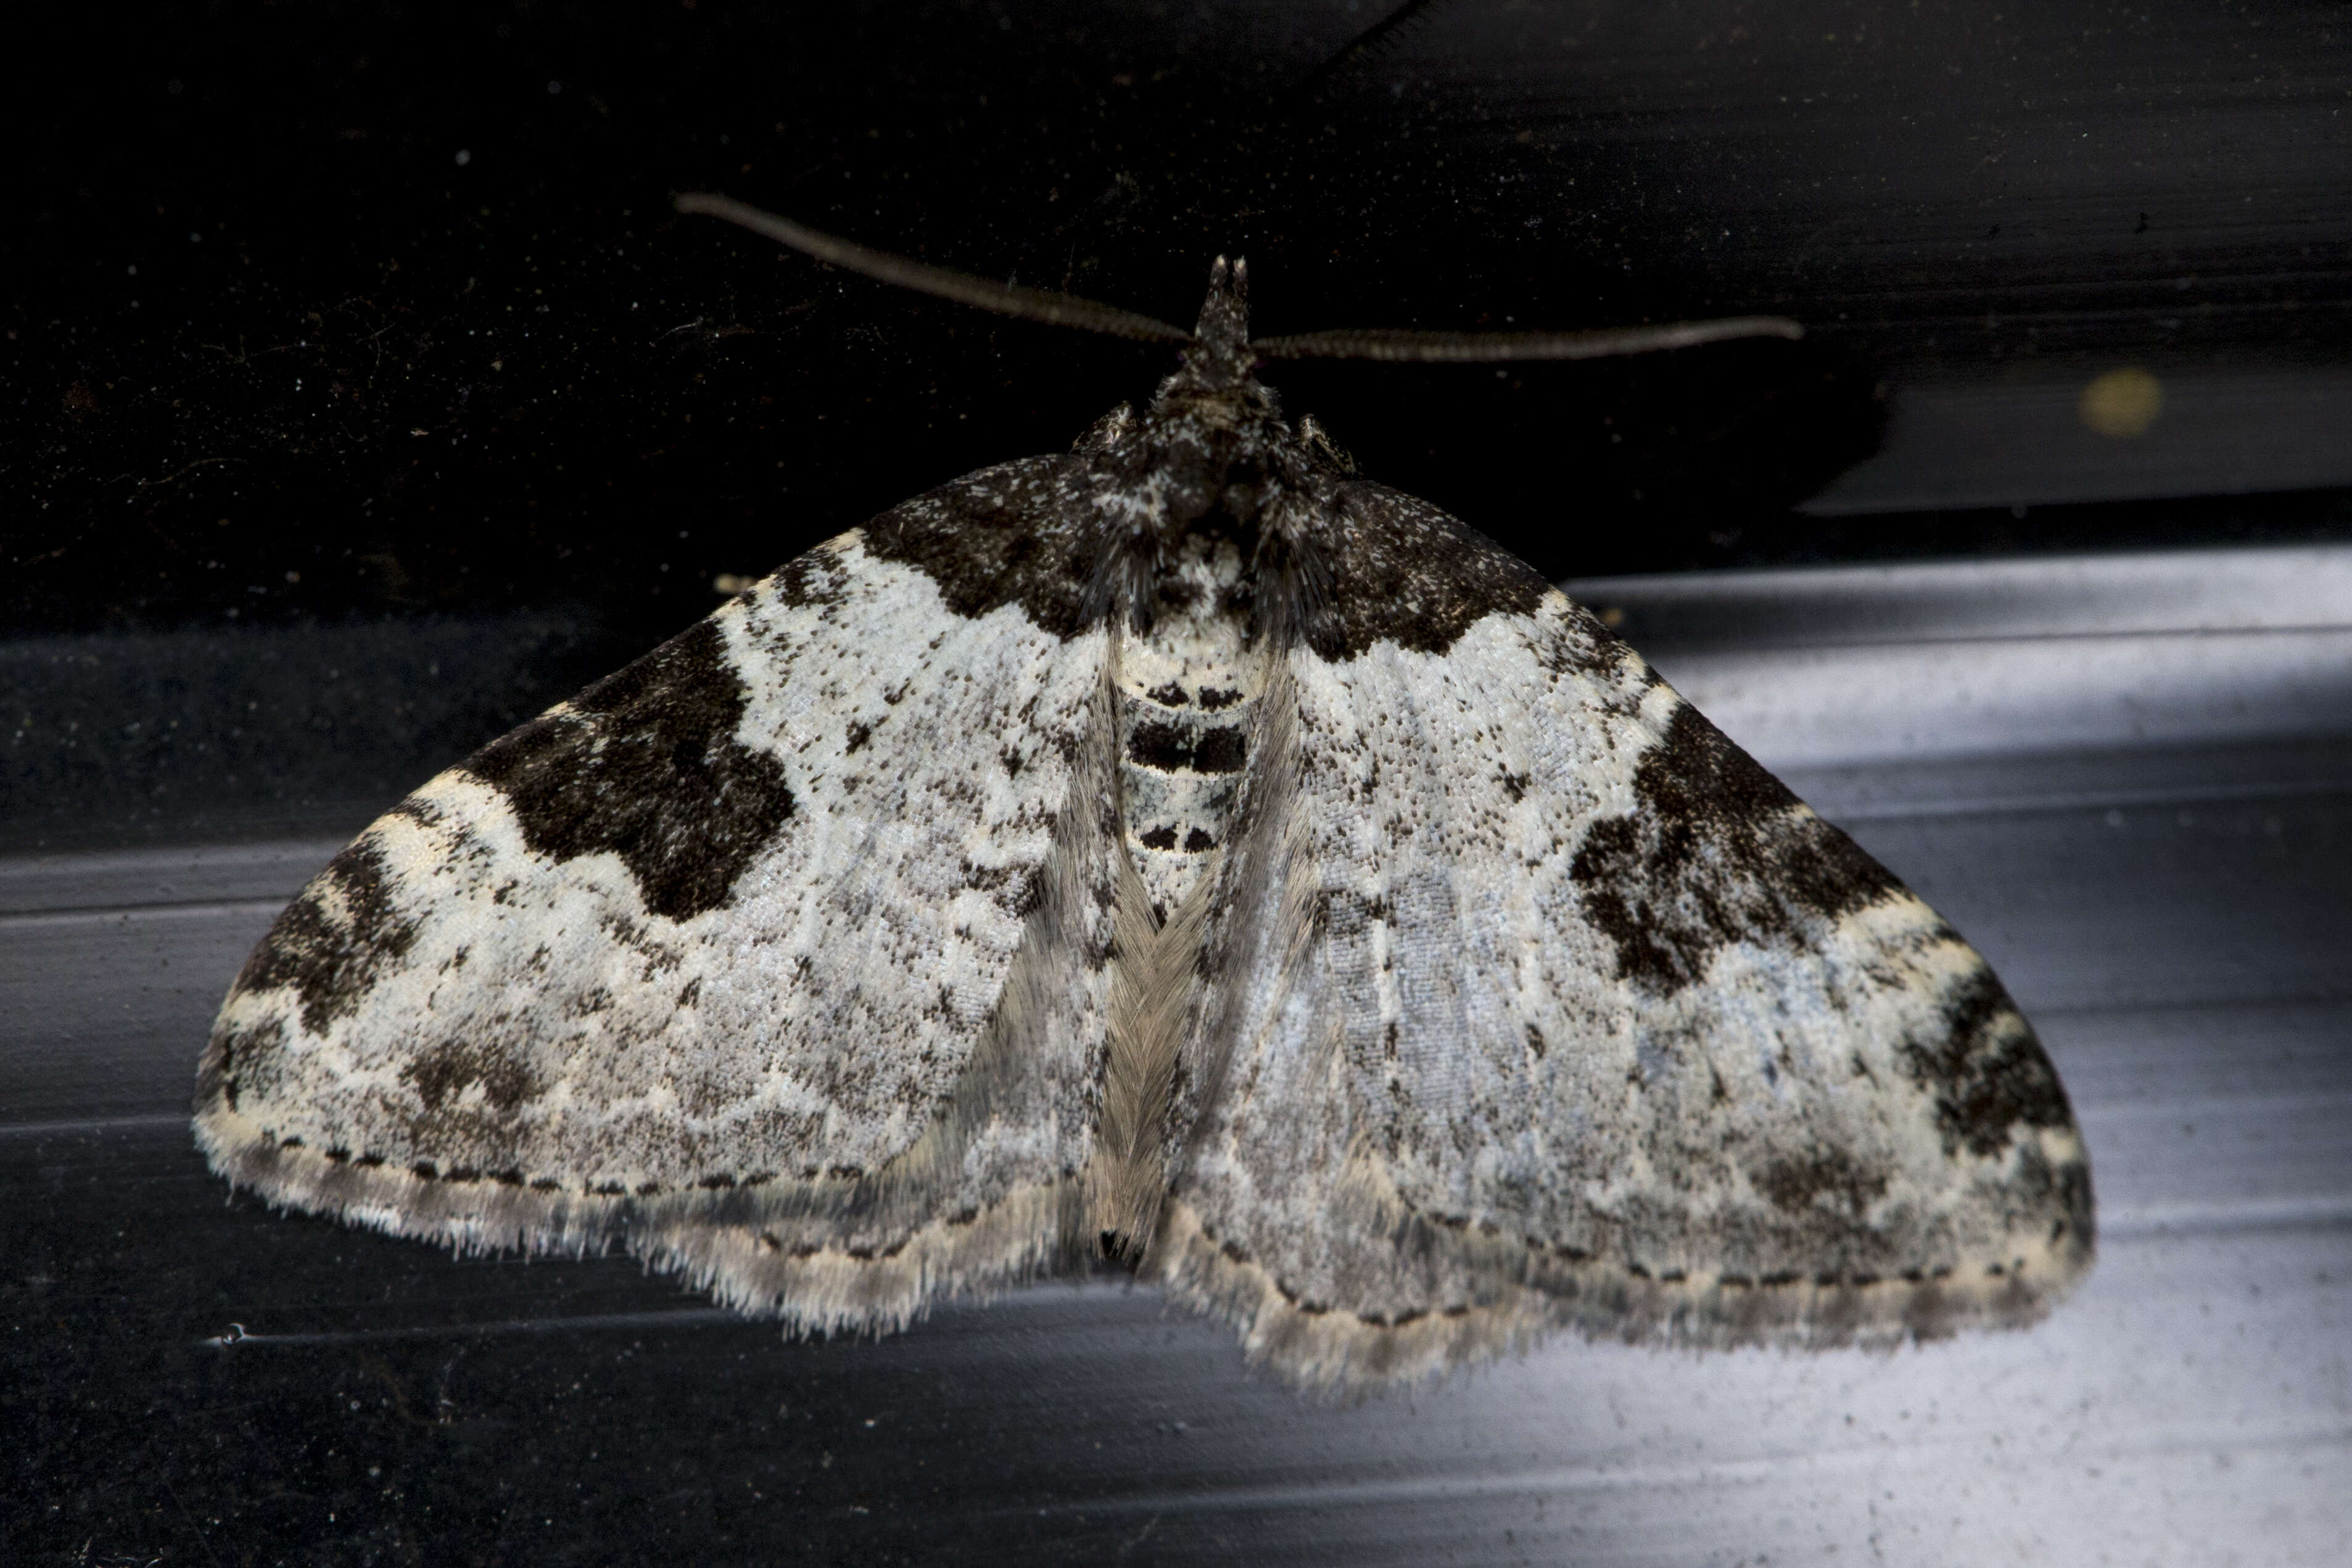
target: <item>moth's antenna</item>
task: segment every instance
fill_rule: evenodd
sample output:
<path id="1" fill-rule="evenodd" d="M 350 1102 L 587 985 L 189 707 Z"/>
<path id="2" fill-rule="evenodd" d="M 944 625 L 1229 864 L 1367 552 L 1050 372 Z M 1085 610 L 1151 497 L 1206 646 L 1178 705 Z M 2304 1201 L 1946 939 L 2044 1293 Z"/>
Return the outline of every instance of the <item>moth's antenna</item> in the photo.
<path id="1" fill-rule="evenodd" d="M 1020 319 L 1146 341 L 1190 343 L 1193 335 L 1181 328 L 1112 306 L 1067 294 L 1006 284 L 898 257 L 823 233 L 726 196 L 710 193 L 688 193 L 676 198 L 677 211 L 722 218 L 827 263 L 880 281 Z"/>
<path id="2" fill-rule="evenodd" d="M 1569 331 L 1455 332 L 1373 329 L 1333 331 L 1255 340 L 1250 345 L 1255 353 L 1267 359 L 1335 358 L 1420 363 L 1485 363 L 1577 360 L 1655 352 L 1736 339 L 1771 337 L 1794 340 L 1804 336 L 1802 325 L 1790 319 L 1757 316 L 1657 325 Z"/>
<path id="3" fill-rule="evenodd" d="M 1374 329 L 1333 331 L 1252 341 L 1250 350 L 1263 359 L 1339 358 L 1414 363 L 1484 363 L 1582 359 L 1661 351 L 1739 338 L 1801 338 L 1803 327 L 1782 317 L 1745 317 L 1716 321 L 1564 332 L 1454 332 Z M 1195 335 L 1171 324 L 1082 297 L 1006 284 L 902 258 L 818 231 L 721 195 L 689 192 L 676 198 L 678 212 L 719 217 L 835 266 L 882 281 L 1015 318 L 1150 342 L 1192 343 Z"/>

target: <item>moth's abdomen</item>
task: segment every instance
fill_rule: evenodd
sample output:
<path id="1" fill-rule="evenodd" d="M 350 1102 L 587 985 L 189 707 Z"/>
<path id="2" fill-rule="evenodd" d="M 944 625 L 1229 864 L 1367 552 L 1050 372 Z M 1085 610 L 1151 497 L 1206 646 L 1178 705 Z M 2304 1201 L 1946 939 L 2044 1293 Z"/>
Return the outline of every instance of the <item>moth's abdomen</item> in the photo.
<path id="1" fill-rule="evenodd" d="M 1121 640 L 1116 668 L 1122 816 L 1126 846 L 1141 877 L 1158 923 L 1165 923 L 1201 883 L 1223 844 L 1245 764 L 1264 680 L 1263 658 L 1249 644 L 1245 616 L 1231 608 L 1231 588 L 1243 568 L 1231 544 L 1203 542 L 1162 584 L 1160 611 L 1149 631 L 1129 631 Z"/>
<path id="2" fill-rule="evenodd" d="M 1160 569 L 1149 626 L 1122 626 L 1113 658 L 1122 845 L 1134 875 L 1120 874 L 1112 994 L 1095 1146 L 1086 1182 L 1088 1224 L 1105 1255 L 1133 1259 L 1148 1252 L 1171 1175 L 1170 1131 L 1179 1043 L 1198 965 L 1203 918 L 1248 762 L 1265 679 L 1264 658 L 1250 639 L 1240 553 L 1230 542 L 1197 534 L 1186 539 L 1177 563 Z"/>

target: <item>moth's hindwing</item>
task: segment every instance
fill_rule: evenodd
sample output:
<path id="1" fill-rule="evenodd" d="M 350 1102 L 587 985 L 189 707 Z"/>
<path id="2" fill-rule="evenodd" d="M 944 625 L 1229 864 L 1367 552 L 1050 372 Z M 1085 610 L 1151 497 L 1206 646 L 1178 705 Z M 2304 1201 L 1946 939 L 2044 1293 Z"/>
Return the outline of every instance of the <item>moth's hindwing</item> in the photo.
<path id="1" fill-rule="evenodd" d="M 1300 1384 L 1343 1389 L 1423 1373 L 1570 1326 L 1621 1339 L 1703 1344 L 1875 1342 L 2035 1318 L 2089 1265 L 2093 1242 L 2089 1169 L 2064 1094 L 2037 1040 L 1981 958 L 1928 908 L 1718 732 L 1591 617 L 1496 548 L 1410 497 L 1356 485 L 1320 526 L 1339 578 L 1329 622 L 1292 649 L 1274 686 L 1207 934 L 1201 999 L 1185 1052 L 1192 1157 L 1170 1205 L 1156 1262 L 1180 1295 L 1236 1319 L 1254 1352 Z"/>
<path id="2" fill-rule="evenodd" d="M 216 1022 L 197 1090 L 198 1138 L 217 1169 L 276 1202 L 468 1247 L 575 1251 L 621 1243 L 745 1306 L 817 1330 L 899 1324 L 929 1296 L 1051 1268 L 1075 1235 L 1094 1111 L 1114 886 L 1104 632 L 1041 626 L 1001 570 L 989 524 L 947 514 L 1021 493 L 1035 465 L 982 473 L 814 550 L 647 657 L 436 778 L 360 836 L 289 908 L 242 972 Z M 996 530 L 1050 534 L 1052 518 L 999 517 Z"/>

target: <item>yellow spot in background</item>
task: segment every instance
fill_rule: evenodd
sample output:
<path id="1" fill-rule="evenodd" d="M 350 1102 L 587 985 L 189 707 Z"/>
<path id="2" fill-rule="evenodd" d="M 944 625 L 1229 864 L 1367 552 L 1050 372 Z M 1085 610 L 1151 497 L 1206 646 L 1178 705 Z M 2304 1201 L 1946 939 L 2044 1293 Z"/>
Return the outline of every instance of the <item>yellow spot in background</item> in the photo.
<path id="1" fill-rule="evenodd" d="M 2135 366 L 2103 373 L 2084 387 L 2078 406 L 2083 425 L 2098 434 L 2116 437 L 2135 437 L 2146 433 L 2163 411 L 2162 384 L 2153 374 Z"/>

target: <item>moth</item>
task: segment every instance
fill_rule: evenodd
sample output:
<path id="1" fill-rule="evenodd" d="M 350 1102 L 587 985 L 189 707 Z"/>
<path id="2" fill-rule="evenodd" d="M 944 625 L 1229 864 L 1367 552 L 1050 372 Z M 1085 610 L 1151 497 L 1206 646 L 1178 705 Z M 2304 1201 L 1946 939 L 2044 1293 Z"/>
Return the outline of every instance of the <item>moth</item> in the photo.
<path id="1" fill-rule="evenodd" d="M 1356 1392 L 1522 1347 L 1559 1329 L 1644 1343 L 1876 1345 L 2038 1318 L 2092 1263 L 2095 1205 L 2084 1149 L 2052 1063 L 1992 972 L 1949 925 L 1713 727 L 1601 623 L 1524 563 L 1430 504 L 1368 480 L 1311 418 L 1290 425 L 1255 370 L 1265 357 L 1572 358 L 1795 330 L 1770 318 L 1576 334 L 1343 332 L 1252 342 L 1243 266 L 1216 263 L 1196 330 L 876 253 L 717 196 L 681 200 L 848 268 L 1012 314 L 1174 342 L 1182 358 L 1144 409 L 1114 408 L 1069 450 L 976 471 L 814 548 L 667 644 L 430 781 L 362 833 L 286 909 L 234 983 L 201 1060 L 195 1135 L 216 1172 L 273 1203 L 472 1251 L 627 1252 L 803 1334 L 898 1330 L 935 1301 L 1112 1260 L 1237 1327 L 1250 1357 L 1305 1388 Z"/>

